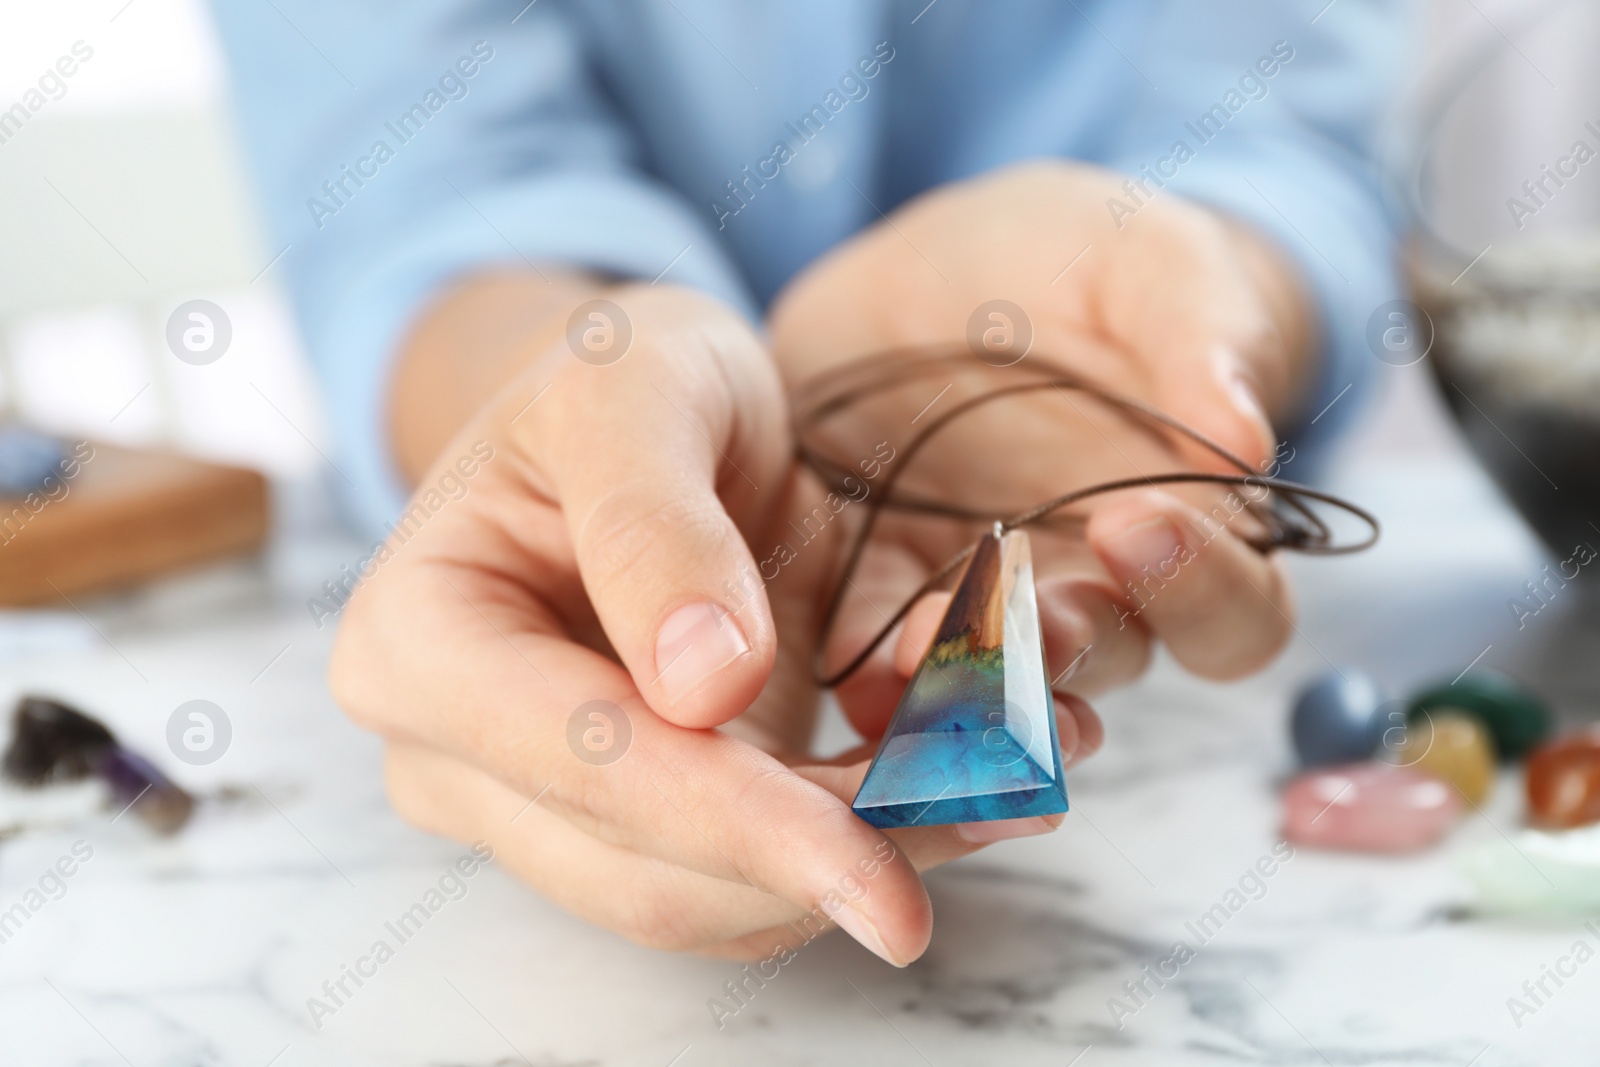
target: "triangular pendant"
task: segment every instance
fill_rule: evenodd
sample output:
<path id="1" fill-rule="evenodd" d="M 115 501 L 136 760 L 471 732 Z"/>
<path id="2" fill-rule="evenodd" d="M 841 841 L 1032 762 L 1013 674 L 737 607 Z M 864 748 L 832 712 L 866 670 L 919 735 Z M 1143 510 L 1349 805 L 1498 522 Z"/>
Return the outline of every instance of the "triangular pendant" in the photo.
<path id="1" fill-rule="evenodd" d="M 1028 537 L 1020 530 L 984 538 L 974 551 L 933 642 L 900 701 L 852 807 L 866 822 L 881 828 L 953 824 L 1057 813 L 1068 811 L 1052 698 L 1046 672 Z"/>

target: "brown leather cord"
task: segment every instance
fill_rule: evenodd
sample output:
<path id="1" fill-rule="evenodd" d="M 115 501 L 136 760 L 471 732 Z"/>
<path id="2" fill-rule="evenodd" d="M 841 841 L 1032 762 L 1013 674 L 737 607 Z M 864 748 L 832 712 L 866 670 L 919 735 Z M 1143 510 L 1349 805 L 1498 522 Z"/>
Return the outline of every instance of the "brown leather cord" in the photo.
<path id="1" fill-rule="evenodd" d="M 830 592 L 813 667 L 815 681 L 831 688 L 855 673 L 924 595 L 940 585 L 965 562 L 976 546 L 969 545 L 946 561 L 905 601 L 865 647 L 841 669 L 830 674 L 825 667 L 826 648 L 845 594 L 881 512 L 886 508 L 913 514 L 998 525 L 998 533 L 1047 521 L 1061 508 L 1107 492 L 1167 484 L 1202 483 L 1259 488 L 1262 500 L 1244 493 L 1244 507 L 1267 531 L 1263 536 L 1243 539 L 1263 555 L 1277 549 L 1324 555 L 1358 552 L 1375 545 L 1380 533 L 1379 521 L 1367 511 L 1336 496 L 1287 480 L 1265 476 L 1209 437 L 1150 406 L 1102 387 L 1086 377 L 1037 360 L 1002 368 L 1028 378 L 963 399 L 912 437 L 869 501 L 864 520 L 851 538 L 841 575 Z M 1140 428 L 1170 442 L 1175 435 L 1196 443 L 1243 473 L 1221 474 L 1197 471 L 1174 471 L 1104 482 L 1068 492 L 1013 515 L 1004 515 L 921 495 L 895 493 L 895 486 L 920 451 L 940 431 L 977 408 L 1007 398 L 1043 390 L 1076 391 L 1098 400 Z M 813 440 L 820 425 L 869 398 L 959 365 L 970 370 L 977 358 L 969 347 L 954 345 L 891 349 L 801 384 L 792 401 L 798 456 L 832 491 L 848 493 L 854 470 L 828 456 Z M 1354 516 L 1370 527 L 1366 538 L 1341 545 L 1312 504 L 1328 505 Z"/>

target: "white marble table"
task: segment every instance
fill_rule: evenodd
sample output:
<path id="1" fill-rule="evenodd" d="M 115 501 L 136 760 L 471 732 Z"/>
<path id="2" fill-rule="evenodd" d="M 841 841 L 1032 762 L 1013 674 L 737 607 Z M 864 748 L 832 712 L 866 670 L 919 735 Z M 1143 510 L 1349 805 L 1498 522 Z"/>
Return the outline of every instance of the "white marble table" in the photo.
<path id="1" fill-rule="evenodd" d="M 1139 687 L 1103 702 L 1109 737 L 1103 753 L 1070 776 L 1073 812 L 1056 835 L 1005 844 L 930 876 L 938 927 L 925 959 L 899 972 L 837 935 L 809 946 L 719 1031 L 706 1004 L 738 970 L 726 963 L 648 952 L 564 915 L 494 868 L 479 872 L 332 1015 L 313 1027 L 306 1001 L 368 950 L 465 850 L 406 828 L 384 805 L 377 744 L 338 715 L 322 680 L 329 633 L 313 628 L 303 600 L 359 546 L 291 532 L 265 565 L 227 567 L 88 609 L 98 633 L 70 614 L 33 621 L 33 648 L 0 668 L 0 700 L 28 690 L 57 694 L 102 714 L 130 741 L 211 799 L 181 836 L 157 841 L 130 817 L 113 822 L 93 787 L 0 795 L 0 824 L 18 828 L 0 847 L 0 911 L 11 906 L 80 840 L 93 856 L 0 947 L 0 1064 L 303 1067 L 314 1065 L 621 1065 L 990 1064 L 1592 1064 L 1599 1031 L 1600 962 L 1591 964 L 1518 1029 L 1505 1003 L 1583 933 L 1576 922 L 1533 925 L 1475 917 L 1452 861 L 1468 846 L 1516 827 L 1518 788 L 1508 777 L 1486 815 L 1467 821 L 1441 850 L 1411 859 L 1365 859 L 1300 851 L 1202 945 L 1189 930 L 1277 841 L 1275 786 L 1289 767 L 1283 724 L 1286 693 L 1327 659 L 1363 663 L 1395 687 L 1458 671 L 1490 645 L 1483 663 L 1557 663 L 1564 712 L 1593 700 L 1600 667 L 1561 652 L 1578 646 L 1576 592 L 1519 634 L 1505 602 L 1544 562 L 1530 539 L 1459 457 L 1359 472 L 1340 482 L 1389 520 L 1382 549 L 1355 560 L 1298 562 L 1304 611 L 1298 640 L 1270 674 L 1229 688 L 1195 683 L 1163 664 Z M 222 705 L 235 728 L 229 752 L 212 766 L 187 767 L 167 757 L 163 728 L 172 708 L 197 697 Z M 1107 1004 L 1182 938 L 1197 953 L 1119 1029 Z"/>

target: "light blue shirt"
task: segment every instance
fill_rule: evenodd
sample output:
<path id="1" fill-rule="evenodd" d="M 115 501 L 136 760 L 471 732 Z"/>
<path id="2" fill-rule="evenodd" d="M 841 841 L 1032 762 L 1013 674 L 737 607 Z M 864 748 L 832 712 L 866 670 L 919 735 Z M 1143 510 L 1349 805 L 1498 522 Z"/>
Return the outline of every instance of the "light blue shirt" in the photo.
<path id="1" fill-rule="evenodd" d="M 1374 366 L 1364 333 L 1372 310 L 1400 293 L 1391 262 L 1393 222 L 1370 151 L 1406 45 L 1406 4 L 1375 0 L 1027 0 L 534 0 L 451 2 L 408 0 L 214 0 L 250 162 L 300 324 L 329 401 L 340 471 L 355 487 L 358 512 L 373 527 L 392 519 L 404 495 L 385 445 L 388 366 L 410 325 L 441 288 L 468 271 L 554 262 L 703 288 L 758 320 L 767 301 L 809 261 L 921 191 L 1023 159 L 1050 155 L 1092 161 L 1144 178 L 1113 215 L 1174 192 L 1218 206 L 1275 238 L 1313 286 L 1325 328 L 1323 378 L 1313 414 Z M 1355 409 L 1357 387 L 1311 430 L 1319 436 Z"/>

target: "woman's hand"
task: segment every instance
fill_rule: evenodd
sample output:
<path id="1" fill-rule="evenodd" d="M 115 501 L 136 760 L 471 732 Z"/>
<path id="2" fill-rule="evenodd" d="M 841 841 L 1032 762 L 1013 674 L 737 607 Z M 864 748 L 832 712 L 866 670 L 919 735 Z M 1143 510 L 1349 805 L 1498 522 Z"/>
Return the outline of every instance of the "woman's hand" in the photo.
<path id="1" fill-rule="evenodd" d="M 1273 251 L 1239 226 L 1167 192 L 1148 202 L 1120 229 L 1106 206 L 1109 197 L 1126 198 L 1121 176 L 1075 163 L 1032 163 L 934 190 L 825 256 L 792 282 L 775 304 L 771 324 L 774 355 L 791 385 L 881 349 L 918 344 L 975 345 L 972 366 L 990 387 L 1008 380 L 982 363 L 1053 363 L 1163 410 L 1207 434 L 1263 473 L 1276 474 L 1282 459 L 1266 411 L 1291 415 L 1307 380 L 1309 326 L 1295 280 Z M 1290 633 L 1292 609 L 1283 570 L 1242 541 L 1251 521 L 1224 492 L 1210 487 L 1185 491 L 1149 488 L 1095 498 L 1072 512 L 1080 521 L 1063 536 L 1035 529 L 1035 561 L 1050 668 L 1058 693 L 1093 694 L 1137 676 L 1158 639 L 1190 670 L 1211 678 L 1232 678 L 1265 665 Z M 1075 487 L 1199 466 L 1237 474 L 1210 453 L 1176 446 L 1078 393 L 1018 395 L 968 414 L 934 439 L 900 487 L 1012 514 Z M 833 661 L 845 659 L 939 565 L 978 533 L 972 526 L 886 515 L 864 559 L 839 626 Z M 830 450 L 846 456 L 881 437 L 899 448 L 974 385 L 956 375 L 947 394 L 934 378 L 828 423 Z M 841 700 L 858 730 L 879 736 L 921 646 L 905 640 L 881 653 L 840 689 Z M 948 597 L 930 596 L 911 618 L 910 633 L 931 630 Z M 1082 729 L 1098 742 L 1098 725 L 1085 717 Z"/>
<path id="2" fill-rule="evenodd" d="M 443 447 L 420 478 L 414 503 L 444 503 L 401 525 L 375 575 L 349 604 L 332 654 L 334 696 L 359 723 L 385 737 L 388 791 L 398 812 L 420 827 L 465 841 L 488 840 L 500 862 L 561 906 L 644 944 L 761 959 L 836 924 L 890 962 L 905 964 L 924 950 L 932 919 L 918 871 L 1008 834 L 1045 831 L 1061 818 L 879 833 L 849 811 L 871 752 L 867 745 L 825 765 L 807 758 L 818 694 L 809 676 L 823 582 L 837 561 L 839 530 L 826 530 L 776 568 L 750 549 L 794 538 L 788 523 L 804 521 L 826 492 L 794 464 L 781 382 L 761 341 L 739 317 L 708 299 L 679 289 L 633 286 L 600 291 L 631 322 L 632 344 L 615 362 L 578 360 L 555 328 L 532 343 L 528 366 Z M 477 329 L 492 319 L 490 291 L 462 296 Z M 402 379 L 404 402 L 426 408 L 429 390 Z"/>
<path id="3" fill-rule="evenodd" d="M 817 698 L 809 666 L 847 523 L 815 520 L 828 490 L 793 462 L 781 376 L 762 343 L 734 313 L 687 291 L 563 278 L 554 286 L 503 278 L 468 287 L 419 329 L 396 386 L 397 453 L 427 507 L 401 524 L 378 571 L 348 606 L 331 663 L 335 695 L 355 720 L 385 736 L 390 794 L 399 813 L 421 827 L 466 841 L 488 840 L 506 867 L 569 910 L 642 943 L 755 959 L 793 950 L 833 922 L 892 963 L 917 958 L 931 934 L 931 912 L 918 872 L 1002 838 L 1053 829 L 1060 817 L 879 833 L 849 812 L 876 739 L 939 620 L 943 599 L 931 596 L 839 696 L 867 743 L 825 764 L 807 756 Z M 931 194 L 818 263 L 788 289 L 771 323 L 782 375 L 795 381 L 884 346 L 963 339 L 975 308 L 999 296 L 1025 308 L 1034 332 L 1031 360 L 1049 355 L 1195 424 L 1253 463 L 1272 458 L 1272 435 L 1253 395 L 1280 411 L 1299 388 L 1304 346 L 1298 299 L 1270 252 L 1235 227 L 1175 200 L 1151 204 L 1120 233 L 1102 216 L 1111 178 L 1086 168 L 1036 165 Z M 1142 491 L 1105 499 L 1081 514 L 1086 530 L 1034 533 L 1062 753 L 1070 765 L 1099 746 L 1100 724 L 1081 696 L 1137 674 L 1157 637 L 1199 673 L 1229 677 L 1263 663 L 1285 637 L 1289 607 L 1281 572 L 1235 536 L 1237 528 L 1202 520 L 1218 494 Z M 942 496 L 1018 509 L 1072 485 L 1199 461 L 1083 400 L 1021 399 L 964 420 L 926 456 Z M 892 516 L 880 525 L 835 638 L 842 655 L 974 532 Z M 631 324 L 632 344 L 620 358 L 580 360 L 562 337 L 570 308 L 596 295 L 612 301 Z M 861 463 L 887 463 L 933 397 L 915 396 L 859 413 L 838 434 L 861 443 Z"/>

